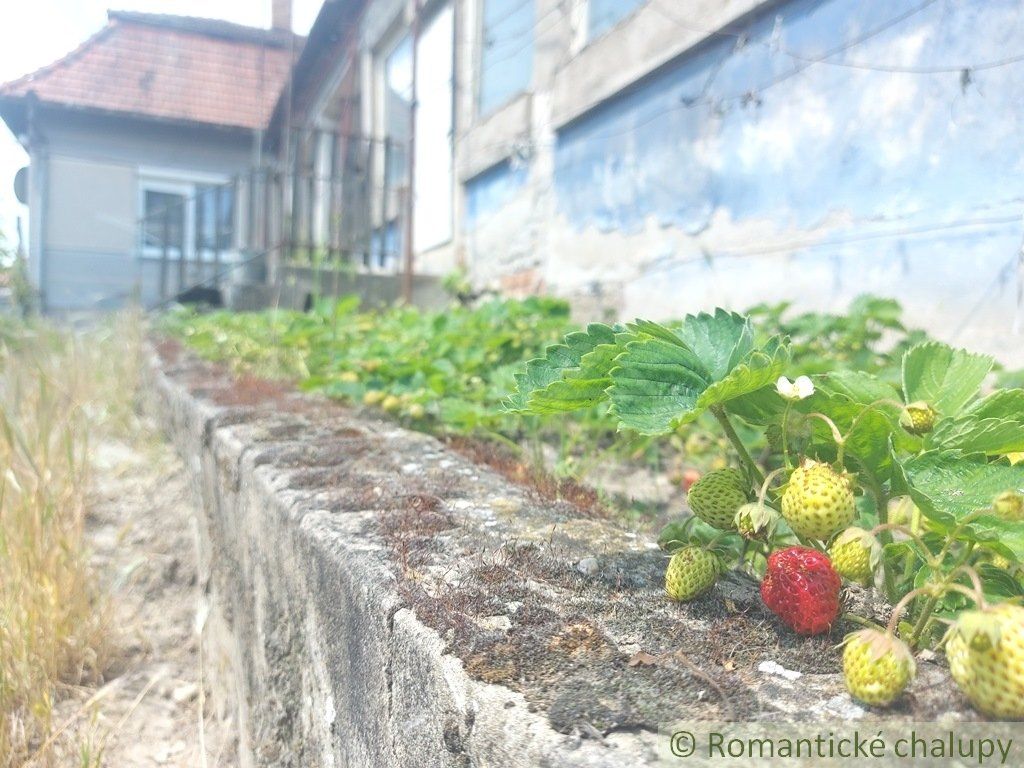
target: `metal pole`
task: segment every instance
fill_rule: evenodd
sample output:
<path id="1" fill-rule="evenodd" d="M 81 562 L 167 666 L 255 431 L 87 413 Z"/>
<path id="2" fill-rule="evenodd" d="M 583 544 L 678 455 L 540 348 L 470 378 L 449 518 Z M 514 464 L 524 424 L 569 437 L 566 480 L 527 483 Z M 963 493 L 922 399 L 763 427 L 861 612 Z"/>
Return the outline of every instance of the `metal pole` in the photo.
<path id="1" fill-rule="evenodd" d="M 421 0 L 413 0 L 413 15 L 411 31 L 412 47 L 410 107 L 409 117 L 408 145 L 406 149 L 407 166 L 407 190 L 405 204 L 405 235 L 403 239 L 404 259 L 404 266 L 402 284 L 402 297 L 407 304 L 412 302 L 413 290 L 414 246 L 413 242 L 415 198 L 414 190 L 415 184 L 417 91 L 418 47 L 420 31 Z"/>
<path id="2" fill-rule="evenodd" d="M 220 243 L 223 232 L 221 226 L 221 207 L 224 201 L 223 198 L 226 192 L 223 186 L 219 185 L 215 188 L 214 205 L 214 232 L 213 255 L 213 274 L 214 288 L 219 287 L 220 257 Z M 201 275 L 205 275 L 205 265 L 202 263 L 200 255 L 200 265 Z"/>
<path id="3" fill-rule="evenodd" d="M 164 206 L 162 229 L 162 246 L 160 276 L 160 293 L 161 301 L 165 301 L 168 297 L 168 293 L 169 265 L 168 261 L 169 255 L 169 210 L 168 206 Z"/>
<path id="4" fill-rule="evenodd" d="M 183 226 L 180 233 L 178 259 L 178 277 L 177 292 L 180 293 L 184 290 L 185 280 L 185 232 Z M 180 222 L 184 223 L 185 215 L 184 198 L 179 207 Z"/>

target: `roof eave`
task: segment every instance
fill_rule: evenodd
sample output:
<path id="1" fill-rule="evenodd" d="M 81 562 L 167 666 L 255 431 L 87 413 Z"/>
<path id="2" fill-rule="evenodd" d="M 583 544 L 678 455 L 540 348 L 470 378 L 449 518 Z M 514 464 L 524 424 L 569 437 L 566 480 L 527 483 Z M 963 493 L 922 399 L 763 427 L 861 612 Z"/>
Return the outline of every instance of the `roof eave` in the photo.
<path id="1" fill-rule="evenodd" d="M 209 122 L 184 118 L 176 118 L 122 110 L 106 109 L 100 107 L 71 104 L 41 100 L 32 92 L 16 96 L 0 94 L 0 114 L 13 132 L 15 130 L 7 116 L 9 111 L 13 111 L 14 118 L 26 119 L 29 103 L 34 100 L 36 109 L 47 112 L 65 112 L 103 117 L 130 122 L 171 127 L 211 130 L 227 133 L 249 134 L 266 129 L 264 127 Z"/>

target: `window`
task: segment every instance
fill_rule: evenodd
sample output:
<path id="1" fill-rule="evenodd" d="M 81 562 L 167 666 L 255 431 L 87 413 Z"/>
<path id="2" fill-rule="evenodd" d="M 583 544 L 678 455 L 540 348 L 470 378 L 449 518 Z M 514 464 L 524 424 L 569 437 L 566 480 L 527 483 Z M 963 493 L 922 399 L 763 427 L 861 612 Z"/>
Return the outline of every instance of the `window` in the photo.
<path id="1" fill-rule="evenodd" d="M 588 10 L 587 31 L 588 39 L 592 40 L 604 34 L 646 1 L 647 0 L 589 0 Z"/>
<path id="2" fill-rule="evenodd" d="M 405 34 L 385 60 L 384 95 L 384 133 L 387 140 L 385 154 L 385 173 L 388 185 L 392 190 L 406 185 L 408 172 L 406 147 L 408 143 L 412 100 L 412 42 L 410 36 Z"/>
<path id="3" fill-rule="evenodd" d="M 364 265 L 373 269 L 388 269 L 399 264 L 405 243 L 409 194 L 409 148 L 412 105 L 415 97 L 415 175 L 412 196 L 414 207 L 412 242 L 417 253 L 450 242 L 453 229 L 453 197 L 454 21 L 452 4 L 444 2 L 422 17 L 416 51 L 409 33 L 402 29 L 377 53 L 375 71 L 376 108 L 374 118 L 375 135 L 383 140 L 376 151 L 373 214 L 374 237 L 372 251 L 364 256 Z M 415 66 L 416 94 L 412 93 Z"/>
<path id="4" fill-rule="evenodd" d="M 451 240 L 453 225 L 453 172 L 452 168 L 454 28 L 452 6 L 447 4 L 426 22 L 420 36 L 417 54 L 417 93 L 414 195 L 415 205 L 413 243 L 418 253 Z"/>
<path id="5" fill-rule="evenodd" d="M 235 194 L 230 184 L 205 182 L 195 183 L 175 180 L 155 179 L 143 179 L 140 183 L 141 190 L 140 235 L 143 255 L 149 257 L 194 260 L 222 260 L 231 256 L 235 241 L 234 234 Z"/>
<path id="6" fill-rule="evenodd" d="M 535 15 L 534 0 L 483 0 L 478 105 L 481 114 L 487 114 L 507 102 L 515 95 L 528 89 L 532 78 Z"/>
<path id="7" fill-rule="evenodd" d="M 231 249 L 233 242 L 233 190 L 230 186 L 216 185 L 202 185 L 196 187 L 195 208 L 196 212 L 195 239 L 196 251 L 201 254 L 213 251 L 225 251 Z"/>
<path id="8" fill-rule="evenodd" d="M 144 190 L 143 230 L 143 245 L 147 252 L 165 253 L 174 258 L 180 258 L 185 245 L 186 213 L 187 199 L 185 194 L 166 191 Z"/>

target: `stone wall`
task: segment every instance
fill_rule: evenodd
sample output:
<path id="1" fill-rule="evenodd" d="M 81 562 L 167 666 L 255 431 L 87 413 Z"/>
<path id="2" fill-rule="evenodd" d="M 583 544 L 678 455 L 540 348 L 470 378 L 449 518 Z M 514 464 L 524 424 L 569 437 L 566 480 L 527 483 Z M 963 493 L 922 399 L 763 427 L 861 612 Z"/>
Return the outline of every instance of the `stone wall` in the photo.
<path id="1" fill-rule="evenodd" d="M 147 365 L 149 405 L 186 461 L 198 495 L 199 589 L 205 673 L 212 682 L 214 708 L 239 723 L 242 766 L 637 766 L 657 763 L 658 725 L 683 718 L 784 720 L 876 717 L 853 703 L 842 688 L 836 648 L 845 626 L 824 637 L 800 640 L 780 627 L 761 605 L 754 582 L 738 577 L 725 579 L 703 598 L 681 607 L 662 594 L 663 557 L 646 535 L 613 524 L 591 494 L 570 485 L 511 482 L 518 467 L 504 456 L 467 443 L 457 452 L 430 437 L 261 380 L 233 377 L 165 343 Z M 897 715 L 928 721 L 963 707 L 939 664 L 922 663 L 914 693 Z M 469 447 L 484 464 L 466 458 Z"/>

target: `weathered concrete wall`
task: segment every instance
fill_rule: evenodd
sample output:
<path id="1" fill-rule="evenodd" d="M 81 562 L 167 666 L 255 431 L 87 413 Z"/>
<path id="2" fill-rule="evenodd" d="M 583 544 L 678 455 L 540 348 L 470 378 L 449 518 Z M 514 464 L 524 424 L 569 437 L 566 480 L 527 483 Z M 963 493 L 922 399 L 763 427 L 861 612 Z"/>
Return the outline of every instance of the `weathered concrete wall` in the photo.
<path id="1" fill-rule="evenodd" d="M 1024 365 L 1024 311 L 1017 294 L 1024 277 L 1019 259 L 1024 188 L 1017 138 L 1024 127 L 1024 80 L 1019 57 L 1024 15 L 1016 1 L 920 3 L 915 0 L 791 0 L 787 2 L 667 3 L 655 0 L 641 6 L 601 38 L 579 42 L 570 17 L 539 26 L 529 132 L 473 145 L 470 130 L 461 157 L 467 200 L 486 198 L 504 173 L 509 194 L 496 206 L 467 206 L 464 238 L 474 276 L 482 282 L 532 286 L 578 300 L 582 314 L 667 317 L 718 305 L 740 309 L 760 301 L 793 299 L 799 308 L 840 308 L 862 291 L 894 296 L 904 302 L 910 323 L 928 328 L 944 339 L 995 354 L 1011 364 Z M 475 155 L 490 163 L 500 153 L 520 160 L 480 175 Z"/>
<path id="2" fill-rule="evenodd" d="M 685 718 L 783 720 L 876 718 L 850 700 L 843 688 L 836 645 L 846 627 L 829 636 L 800 640 L 781 628 L 760 604 L 755 584 L 737 577 L 723 580 L 709 595 L 683 607 L 662 595 L 664 559 L 644 536 L 594 517 L 595 509 L 558 501 L 540 487 L 515 485 L 430 438 L 264 382 L 232 377 L 168 350 L 149 365 L 151 403 L 189 467 L 202 505 L 198 522 L 205 669 L 215 682 L 217 708 L 239 723 L 243 766 L 351 766 L 369 768 L 447 766 L 642 766 L 656 763 L 657 725 Z M 916 720 L 963 716 L 963 702 L 939 664 L 922 661 L 913 693 L 895 716 Z"/>

